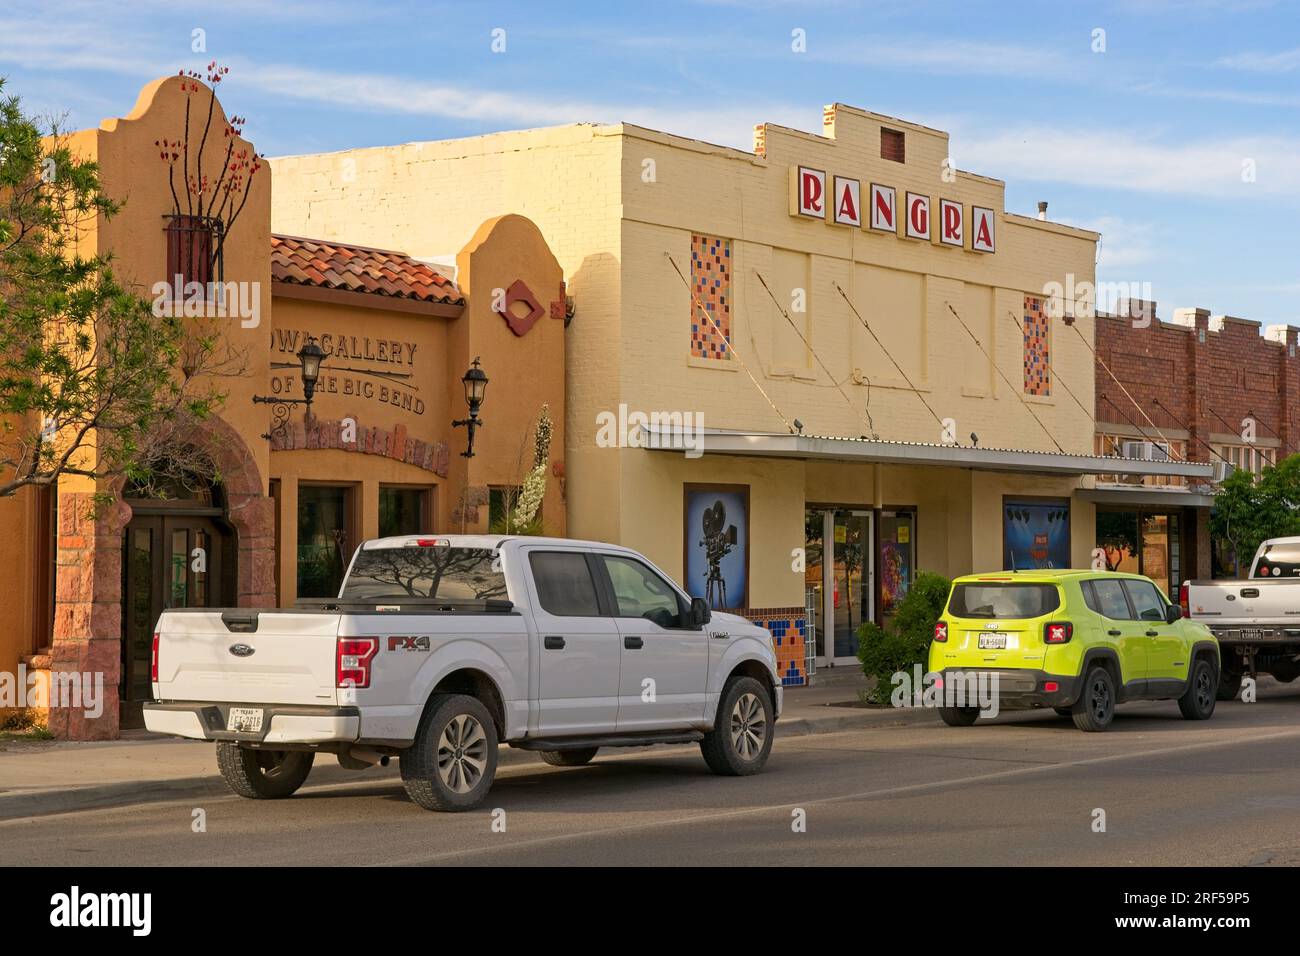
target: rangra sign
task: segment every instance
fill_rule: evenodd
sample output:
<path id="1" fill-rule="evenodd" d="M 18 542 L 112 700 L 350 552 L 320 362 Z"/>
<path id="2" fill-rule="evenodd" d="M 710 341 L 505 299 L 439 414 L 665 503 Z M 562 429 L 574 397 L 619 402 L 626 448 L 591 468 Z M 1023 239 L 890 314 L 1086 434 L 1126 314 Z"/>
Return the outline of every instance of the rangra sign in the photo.
<path id="1" fill-rule="evenodd" d="M 891 233 L 905 238 L 941 244 L 983 253 L 994 253 L 996 246 L 994 209 L 971 205 L 968 212 L 961 202 L 941 197 L 938 201 L 936 218 L 930 196 L 905 190 L 901 209 L 896 188 L 869 182 L 864 195 L 861 180 L 828 174 L 823 170 L 805 166 L 795 166 L 790 169 L 790 215 L 816 219 L 839 225 Z"/>

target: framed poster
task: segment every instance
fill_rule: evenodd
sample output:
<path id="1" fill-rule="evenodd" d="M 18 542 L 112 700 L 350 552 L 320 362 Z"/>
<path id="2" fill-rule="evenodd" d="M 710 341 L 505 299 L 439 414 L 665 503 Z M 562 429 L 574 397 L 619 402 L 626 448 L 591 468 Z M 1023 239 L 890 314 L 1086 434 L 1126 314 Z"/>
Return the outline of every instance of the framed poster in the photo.
<path id="1" fill-rule="evenodd" d="M 689 595 L 705 599 L 713 610 L 735 610 L 748 607 L 749 541 L 749 485 L 684 484 L 684 584 Z"/>
<path id="2" fill-rule="evenodd" d="M 1005 497 L 1003 501 L 1003 570 L 1019 570 L 1064 569 L 1071 567 L 1070 528 L 1070 503 L 1068 499 L 1045 498 Z"/>

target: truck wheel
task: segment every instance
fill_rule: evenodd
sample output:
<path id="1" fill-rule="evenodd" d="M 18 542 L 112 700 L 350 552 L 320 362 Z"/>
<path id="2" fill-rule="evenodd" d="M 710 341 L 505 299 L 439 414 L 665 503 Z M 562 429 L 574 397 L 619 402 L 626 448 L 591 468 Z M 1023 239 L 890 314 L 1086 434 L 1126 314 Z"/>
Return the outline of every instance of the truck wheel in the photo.
<path id="1" fill-rule="evenodd" d="M 739 776 L 756 774 L 766 763 L 774 738 L 773 704 L 767 688 L 755 678 L 742 676 L 730 680 L 723 691 L 713 729 L 706 733 L 700 744 L 701 753 L 710 770 L 718 775 Z"/>
<path id="2" fill-rule="evenodd" d="M 1113 720 L 1115 704 L 1115 692 L 1113 679 L 1105 668 L 1095 666 L 1089 669 L 1085 678 L 1083 692 L 1071 709 L 1072 718 L 1077 728 L 1086 732 L 1100 732 L 1106 730 Z"/>
<path id="3" fill-rule="evenodd" d="M 1234 700 L 1240 692 L 1244 674 L 1223 671 L 1221 675 L 1216 694 L 1216 699 L 1222 701 Z"/>
<path id="4" fill-rule="evenodd" d="M 498 757 L 498 740 L 493 718 L 483 703 L 471 696 L 454 694 L 434 697 L 423 715 L 412 746 L 403 751 L 399 760 L 400 774 L 407 793 L 412 801 L 425 809 L 449 812 L 466 811 L 479 804 L 486 796 L 493 783 Z"/>
<path id="5" fill-rule="evenodd" d="M 938 712 L 946 725 L 954 727 L 968 727 L 973 725 L 979 717 L 980 712 L 978 707 L 941 707 Z"/>
<path id="6" fill-rule="evenodd" d="M 593 759 L 599 748 L 593 747 L 575 750 L 553 751 L 542 751 L 541 756 L 544 762 L 550 765 L 560 767 L 573 767 L 585 765 Z"/>
<path id="7" fill-rule="evenodd" d="M 277 799 L 291 796 L 304 783 L 311 769 L 315 754 L 311 751 L 280 751 L 245 748 L 232 741 L 220 741 L 216 745 L 218 767 L 227 785 L 237 795 L 251 799 Z"/>
<path id="8" fill-rule="evenodd" d="M 1183 717 L 1190 720 L 1201 720 L 1208 719 L 1214 713 L 1216 701 L 1216 685 L 1214 669 L 1204 657 L 1193 661 L 1185 693 L 1179 698 L 1178 704 Z"/>

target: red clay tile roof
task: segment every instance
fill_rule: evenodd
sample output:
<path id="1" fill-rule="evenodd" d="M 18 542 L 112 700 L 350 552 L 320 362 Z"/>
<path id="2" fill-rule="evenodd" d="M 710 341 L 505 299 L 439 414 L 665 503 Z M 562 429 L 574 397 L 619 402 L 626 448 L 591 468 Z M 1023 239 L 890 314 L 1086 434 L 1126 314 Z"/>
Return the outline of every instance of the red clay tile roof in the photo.
<path id="1" fill-rule="evenodd" d="M 271 238 L 272 277 L 274 281 L 387 296 L 441 304 L 464 305 L 465 299 L 453 282 L 430 265 L 418 261 L 403 253 L 322 240 L 273 234 Z"/>

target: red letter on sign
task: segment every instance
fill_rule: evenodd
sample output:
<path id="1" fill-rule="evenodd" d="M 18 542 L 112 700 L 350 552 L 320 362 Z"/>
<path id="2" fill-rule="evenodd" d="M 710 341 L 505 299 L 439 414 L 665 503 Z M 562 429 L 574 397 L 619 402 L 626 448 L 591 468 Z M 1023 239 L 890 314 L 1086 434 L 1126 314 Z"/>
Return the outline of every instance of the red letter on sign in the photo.
<path id="1" fill-rule="evenodd" d="M 929 211 L 929 198 L 925 196 L 907 193 L 908 207 L 907 237 L 925 240 L 930 240 Z"/>
<path id="2" fill-rule="evenodd" d="M 801 207 L 805 210 L 819 213 L 823 211 L 822 201 L 822 181 L 816 174 L 804 171 L 802 179 L 802 198 Z"/>
<path id="3" fill-rule="evenodd" d="M 962 207 L 960 203 L 941 199 L 941 241 L 946 244 L 959 246 L 963 245 L 962 226 Z"/>

